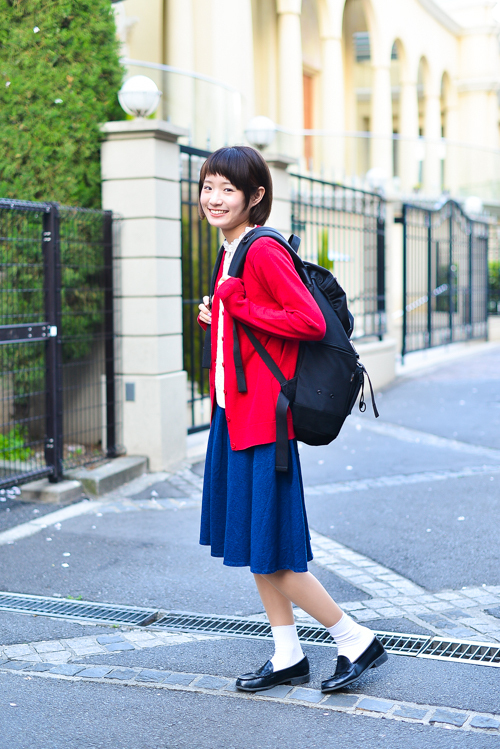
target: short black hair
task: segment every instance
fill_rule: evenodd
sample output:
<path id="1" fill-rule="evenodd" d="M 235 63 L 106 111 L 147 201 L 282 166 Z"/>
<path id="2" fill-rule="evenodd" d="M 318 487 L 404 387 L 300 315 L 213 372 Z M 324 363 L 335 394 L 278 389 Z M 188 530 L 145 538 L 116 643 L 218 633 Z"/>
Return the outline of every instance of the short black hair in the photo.
<path id="1" fill-rule="evenodd" d="M 209 156 L 202 166 L 200 173 L 199 188 L 200 197 L 204 182 L 209 175 L 218 175 L 227 178 L 232 185 L 245 194 L 245 209 L 249 205 L 251 198 L 260 187 L 264 187 L 265 193 L 261 201 L 251 208 L 249 219 L 250 224 L 264 225 L 268 219 L 271 211 L 273 195 L 272 180 L 268 165 L 260 153 L 251 147 L 241 146 L 220 148 Z M 202 220 L 206 217 L 199 202 L 199 213 Z"/>

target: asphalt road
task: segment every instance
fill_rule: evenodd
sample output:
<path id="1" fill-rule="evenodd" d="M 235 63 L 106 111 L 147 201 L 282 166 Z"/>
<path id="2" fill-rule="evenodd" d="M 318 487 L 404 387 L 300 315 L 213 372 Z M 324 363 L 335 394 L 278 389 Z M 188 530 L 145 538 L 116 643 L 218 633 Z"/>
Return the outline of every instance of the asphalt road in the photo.
<path id="1" fill-rule="evenodd" d="M 380 421 L 367 414 L 348 423 L 337 441 L 324 448 L 300 448 L 305 487 L 321 487 L 308 495 L 307 504 L 311 528 L 432 592 L 500 586 L 498 530 L 500 518 L 500 346 L 398 380 L 379 395 Z M 372 748 L 472 747 L 480 749 L 498 745 L 500 735 L 442 728 L 365 715 L 352 715 L 304 706 L 210 694 L 81 681 L 0 671 L 0 748 L 87 749 L 142 749 L 199 746 L 230 749 L 248 742 L 257 749 L 336 745 L 346 749 L 363 744 Z M 198 543 L 199 507 L 81 515 L 9 545 L 0 545 L 0 589 L 37 595 L 82 597 L 87 600 L 215 614 L 248 616 L 262 613 L 262 607 L 247 569 L 226 568 Z M 387 665 L 367 675 L 348 692 L 378 698 L 484 713 L 500 713 L 498 668 L 392 655 Z M 262 663 L 272 653 L 268 642 L 230 638 L 87 656 L 91 663 L 233 677 Z M 96 636 L 116 629 L 47 618 L 0 612 L 0 645 Z M 372 595 L 314 562 L 310 567 L 339 602 L 369 601 Z M 432 626 L 408 614 L 370 621 L 369 626 L 386 631 L 431 634 Z M 306 645 L 314 676 L 309 686 L 317 690 L 321 678 L 333 671 L 335 649 Z M 10 528 L 35 516 L 36 506 L 14 500 L 0 503 L 0 521 Z M 456 443 L 498 450 L 498 456 L 462 447 Z M 407 430 L 418 430 L 424 436 L 419 442 Z M 382 423 L 389 431 L 373 431 Z"/>
<path id="2" fill-rule="evenodd" d="M 394 747 L 409 749 L 428 747 L 439 749 L 495 749 L 499 738 L 477 733 L 463 733 L 399 722 L 384 721 L 376 718 L 327 713 L 303 707 L 233 699 L 229 697 L 214 698 L 203 694 L 192 694 L 134 689 L 118 686 L 57 681 L 26 682 L 9 675 L 0 684 L 0 703 L 15 702 L 16 707 L 3 707 L 0 716 L 0 732 L 4 748 L 19 749 L 36 746 L 45 749 L 55 749 L 71 747 L 101 749 L 185 749 L 189 747 L 202 747 L 206 749 L 235 749 L 249 744 L 254 749 L 293 749 L 301 745 L 310 749 L 323 749 L 327 746 L 350 747 L 366 746 L 375 749 Z"/>

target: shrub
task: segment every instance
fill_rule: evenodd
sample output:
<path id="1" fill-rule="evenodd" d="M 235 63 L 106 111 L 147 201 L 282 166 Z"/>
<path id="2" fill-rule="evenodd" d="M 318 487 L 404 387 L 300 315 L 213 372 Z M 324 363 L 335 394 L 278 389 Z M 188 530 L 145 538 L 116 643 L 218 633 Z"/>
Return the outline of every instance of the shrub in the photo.
<path id="1" fill-rule="evenodd" d="M 495 314 L 500 314 L 500 260 L 489 261 L 489 312 Z"/>
<path id="2" fill-rule="evenodd" d="M 52 200 L 65 204 L 93 207 L 100 207 L 100 140 L 99 123 L 124 117 L 116 99 L 123 73 L 119 60 L 114 18 L 110 0 L 0 0 L 0 196 L 28 200 Z"/>
<path id="3" fill-rule="evenodd" d="M 0 434 L 0 460 L 28 460 L 33 454 L 32 449 L 26 445 L 28 438 L 26 432 L 17 425 L 6 434 Z"/>

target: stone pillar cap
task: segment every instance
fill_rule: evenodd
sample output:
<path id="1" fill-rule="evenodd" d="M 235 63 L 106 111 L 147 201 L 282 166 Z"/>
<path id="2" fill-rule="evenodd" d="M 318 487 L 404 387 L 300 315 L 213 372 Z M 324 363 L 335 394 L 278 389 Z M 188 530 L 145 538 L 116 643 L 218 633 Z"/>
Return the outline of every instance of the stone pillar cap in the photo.
<path id="1" fill-rule="evenodd" d="M 284 154 L 278 153 L 262 153 L 263 156 L 268 165 L 277 168 L 286 169 L 290 166 L 298 163 L 298 159 Z"/>
<path id="2" fill-rule="evenodd" d="M 189 135 L 189 130 L 173 124 L 167 121 L 154 119 L 137 118 L 133 120 L 110 121 L 100 125 L 100 131 L 105 135 L 107 140 L 123 140 L 155 137 L 162 140 L 173 142 L 177 142 L 178 138 Z"/>

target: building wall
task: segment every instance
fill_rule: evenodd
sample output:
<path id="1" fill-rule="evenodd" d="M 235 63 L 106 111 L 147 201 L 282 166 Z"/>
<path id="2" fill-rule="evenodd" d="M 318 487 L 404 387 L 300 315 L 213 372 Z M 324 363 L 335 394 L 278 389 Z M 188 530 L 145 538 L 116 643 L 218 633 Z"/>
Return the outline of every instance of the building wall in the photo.
<path id="1" fill-rule="evenodd" d="M 302 161 L 302 166 L 331 177 L 364 179 L 369 169 L 378 168 L 390 182 L 395 175 L 404 192 L 411 192 L 418 184 L 428 195 L 438 195 L 443 188 L 466 195 L 475 184 L 480 192 L 490 189 L 500 165 L 500 153 L 489 157 L 484 149 L 500 150 L 498 90 L 500 79 L 499 24 L 495 17 L 495 2 L 491 0 L 124 0 L 116 4 L 125 52 L 131 58 L 169 65 L 211 77 L 236 90 L 233 95 L 223 88 L 171 74 L 163 88 L 169 88 L 167 117 L 190 129 L 193 145 L 216 147 L 230 142 L 244 142 L 243 128 L 253 115 L 267 115 L 283 129 L 272 148 Z M 303 74 L 307 74 L 314 101 L 307 97 L 307 124 L 316 132 L 304 141 Z M 355 35 L 369 34 L 370 59 L 356 62 Z M 438 143 L 443 133 L 451 144 Z M 358 135 L 369 130 L 370 138 Z M 398 59 L 391 59 L 394 48 Z"/>

